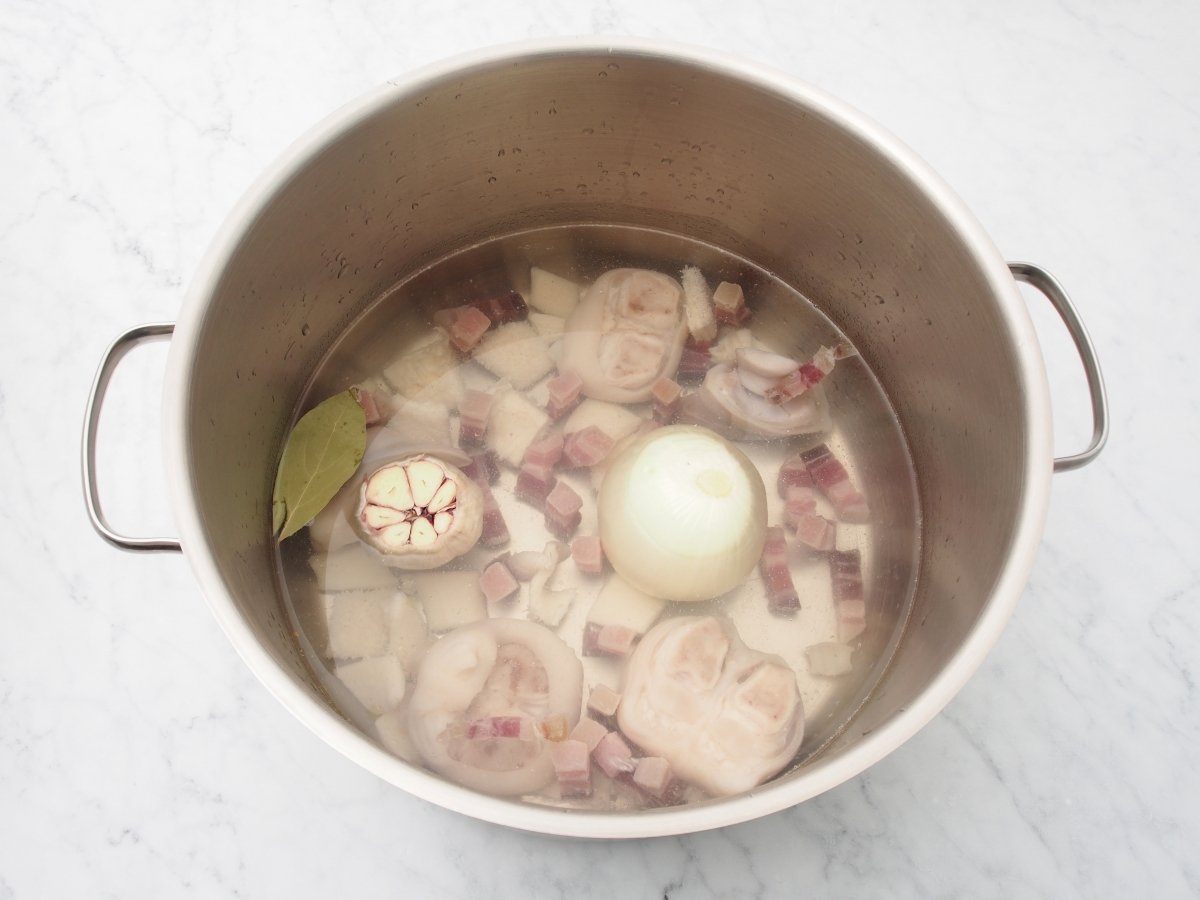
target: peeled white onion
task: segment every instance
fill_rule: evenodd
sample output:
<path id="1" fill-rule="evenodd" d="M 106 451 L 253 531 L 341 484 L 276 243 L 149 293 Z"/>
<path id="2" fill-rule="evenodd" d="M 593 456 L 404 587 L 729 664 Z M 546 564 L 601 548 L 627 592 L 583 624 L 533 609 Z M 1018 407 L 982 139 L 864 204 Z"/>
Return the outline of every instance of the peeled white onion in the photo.
<path id="1" fill-rule="evenodd" d="M 698 426 L 683 425 L 657 429 L 631 445 L 612 462 L 601 486 L 598 499 L 599 532 L 606 557 L 618 574 L 647 594 L 666 600 L 694 601 L 713 598 L 741 584 L 759 560 L 764 545 L 767 519 L 765 489 L 760 475 L 742 451 L 714 433 Z"/>

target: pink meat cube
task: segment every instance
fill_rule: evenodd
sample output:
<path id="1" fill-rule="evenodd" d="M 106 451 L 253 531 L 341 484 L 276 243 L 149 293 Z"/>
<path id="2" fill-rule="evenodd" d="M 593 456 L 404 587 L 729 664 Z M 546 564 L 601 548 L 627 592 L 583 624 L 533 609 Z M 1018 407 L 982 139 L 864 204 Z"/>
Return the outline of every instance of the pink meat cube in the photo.
<path id="1" fill-rule="evenodd" d="M 557 480 L 545 500 L 545 519 L 546 527 L 561 540 L 568 540 L 581 521 L 582 500 L 572 488 L 564 482 Z"/>
<path id="2" fill-rule="evenodd" d="M 836 603 L 851 600 L 865 600 L 861 569 L 861 561 L 859 550 L 833 551 L 828 556 L 830 568 L 833 598 Z"/>
<path id="3" fill-rule="evenodd" d="M 613 730 L 617 728 L 616 715 L 622 696 L 605 685 L 600 684 L 593 688 L 589 695 L 587 702 L 587 712 L 589 716 L 607 728 Z"/>
<path id="4" fill-rule="evenodd" d="M 604 557 L 599 535 L 582 535 L 574 538 L 571 543 L 571 551 L 572 557 L 579 571 L 590 574 L 597 574 L 603 571 Z"/>
<path id="5" fill-rule="evenodd" d="M 534 441 L 525 452 L 522 461 L 523 465 L 528 463 L 548 470 L 557 464 L 563 455 L 564 447 L 564 437 L 558 430 L 551 430 Z"/>
<path id="6" fill-rule="evenodd" d="M 543 507 L 557 482 L 551 467 L 529 463 L 523 463 L 518 473 L 514 493 L 517 498 L 538 507 Z"/>
<path id="7" fill-rule="evenodd" d="M 652 387 L 651 395 L 654 403 L 652 415 L 655 422 L 664 425 L 669 424 L 676 419 L 682 404 L 682 390 L 679 384 L 666 376 L 661 376 Z"/>
<path id="8" fill-rule="evenodd" d="M 636 630 L 620 625 L 606 624 L 600 628 L 596 641 L 597 648 L 601 654 L 616 656 L 628 656 L 638 636 Z"/>
<path id="9" fill-rule="evenodd" d="M 833 454 L 824 443 L 800 453 L 815 484 L 830 501 L 839 519 L 854 523 L 863 523 L 869 520 L 869 509 L 865 497 L 854 487 L 844 466 Z"/>
<path id="10" fill-rule="evenodd" d="M 708 343 L 689 343 L 684 346 L 676 373 L 677 378 L 688 381 L 694 381 L 703 377 L 712 364 L 712 360 Z"/>
<path id="11" fill-rule="evenodd" d="M 848 643 L 862 634 L 866 628 L 866 606 L 864 600 L 843 600 L 835 604 L 838 639 L 839 643 Z"/>
<path id="12" fill-rule="evenodd" d="M 614 446 L 613 439 L 594 425 L 590 425 L 585 428 L 567 435 L 563 448 L 563 454 L 567 466 L 573 468 L 594 466 L 605 459 Z"/>
<path id="13" fill-rule="evenodd" d="M 674 775 L 666 759 L 659 757 L 645 757 L 637 760 L 633 775 L 633 782 L 643 791 L 658 800 L 663 800 L 673 793 L 677 785 Z"/>
<path id="14" fill-rule="evenodd" d="M 360 388 L 355 388 L 353 393 L 356 400 L 364 411 L 366 427 L 372 427 L 383 422 L 384 418 L 379 402 L 371 391 Z"/>
<path id="15" fill-rule="evenodd" d="M 610 778 L 616 778 L 625 776 L 634 771 L 635 765 L 630 748 L 619 734 L 615 732 L 608 732 L 599 742 L 592 752 L 593 759 L 602 771 Z"/>
<path id="16" fill-rule="evenodd" d="M 470 464 L 461 468 L 464 474 L 479 485 L 484 486 L 495 484 L 499 476 L 499 465 L 494 451 L 488 450 L 471 456 Z"/>
<path id="17" fill-rule="evenodd" d="M 484 546 L 493 547 L 502 545 L 508 542 L 510 537 L 505 520 L 493 493 L 487 483 L 479 483 L 483 496 L 483 506 L 482 527 L 480 541 Z"/>
<path id="18" fill-rule="evenodd" d="M 516 321 L 526 319 L 528 315 L 528 308 L 522 295 L 515 291 L 509 291 L 471 301 L 468 305 L 474 307 L 485 315 L 493 322 L 500 324 L 505 324 Z"/>
<path id="19" fill-rule="evenodd" d="M 487 566 L 480 577 L 480 587 L 489 606 L 513 597 L 519 590 L 519 584 L 507 566 L 503 562 L 497 561 Z"/>
<path id="20" fill-rule="evenodd" d="M 784 519 L 786 524 L 795 529 L 800 521 L 816 514 L 816 495 L 813 488 L 791 485 L 786 488 L 784 508 Z"/>
<path id="21" fill-rule="evenodd" d="M 787 497 L 788 487 L 809 487 L 813 485 L 812 477 L 805 462 L 800 456 L 796 455 L 789 458 L 781 465 L 777 480 L 777 489 L 780 497 Z"/>
<path id="22" fill-rule="evenodd" d="M 488 426 L 494 398 L 492 394 L 472 389 L 467 389 L 459 406 L 460 422 L 460 433 L 459 442 L 462 447 L 481 445 Z"/>
<path id="23" fill-rule="evenodd" d="M 587 746 L 589 754 L 609 731 L 603 725 L 588 716 L 580 719 L 569 735 L 569 739 L 583 742 Z"/>
<path id="24" fill-rule="evenodd" d="M 580 402 L 583 383 L 579 375 L 572 371 L 561 374 L 550 380 L 547 384 L 549 395 L 547 406 L 547 414 L 554 420 L 560 419 Z"/>
<path id="25" fill-rule="evenodd" d="M 836 524 L 827 519 L 815 514 L 809 514 L 800 518 L 795 524 L 797 540 L 816 551 L 832 551 L 836 545 Z"/>
<path id="26" fill-rule="evenodd" d="M 588 796 L 592 793 L 590 754 L 591 750 L 583 741 L 568 739 L 563 741 L 550 743 L 549 750 L 562 797 Z"/>
<path id="27" fill-rule="evenodd" d="M 463 306 L 453 311 L 455 315 L 447 328 L 451 345 L 459 351 L 465 353 L 470 352 L 479 342 L 492 325 L 492 320 L 480 310 L 471 306 Z"/>

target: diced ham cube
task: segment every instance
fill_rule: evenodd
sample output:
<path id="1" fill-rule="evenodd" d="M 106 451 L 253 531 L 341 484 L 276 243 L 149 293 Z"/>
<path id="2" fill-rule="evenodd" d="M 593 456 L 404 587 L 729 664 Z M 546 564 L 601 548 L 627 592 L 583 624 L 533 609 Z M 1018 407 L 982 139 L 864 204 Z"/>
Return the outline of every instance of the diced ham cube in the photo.
<path id="1" fill-rule="evenodd" d="M 621 699 L 621 695 L 605 685 L 600 684 L 593 688 L 587 700 L 587 712 L 589 716 L 610 730 L 615 730 L 617 726 L 616 715 Z"/>
<path id="2" fill-rule="evenodd" d="M 579 571 L 589 574 L 598 574 L 602 572 L 604 561 L 603 551 L 599 536 L 595 535 L 582 535 L 574 538 L 571 543 L 571 555 Z"/>
<path id="3" fill-rule="evenodd" d="M 637 760 L 633 775 L 633 783 L 650 796 L 661 801 L 674 794 L 677 788 L 677 782 L 667 760 L 661 757 L 644 757 Z"/>
<path id="4" fill-rule="evenodd" d="M 788 487 L 811 487 L 813 483 L 812 477 L 805 462 L 800 456 L 796 455 L 789 458 L 781 465 L 777 479 L 777 489 L 780 497 L 787 497 Z"/>
<path id="5" fill-rule="evenodd" d="M 829 500 L 840 520 L 852 523 L 866 523 L 869 519 L 869 508 L 865 497 L 854 487 L 844 466 L 833 454 L 824 443 L 801 453 L 814 483 Z"/>
<path id="6" fill-rule="evenodd" d="M 568 467 L 576 468 L 593 466 L 603 461 L 611 451 L 615 442 L 610 436 L 594 425 L 590 425 L 585 428 L 567 435 L 563 448 L 563 456 Z"/>
<path id="7" fill-rule="evenodd" d="M 463 473 L 482 487 L 495 484 L 499 476 L 499 468 L 495 452 L 490 450 L 470 456 L 471 462 L 462 468 Z"/>
<path id="8" fill-rule="evenodd" d="M 798 541 L 815 550 L 825 552 L 833 550 L 836 545 L 836 524 L 827 519 L 815 514 L 807 514 L 799 518 L 795 524 L 796 537 Z"/>
<path id="9" fill-rule="evenodd" d="M 836 603 L 851 600 L 865 600 L 861 569 L 861 558 L 858 550 L 831 552 L 828 557 L 830 568 L 833 598 Z"/>
<path id="10" fill-rule="evenodd" d="M 590 756 L 591 750 L 587 744 L 580 740 L 568 739 L 550 744 L 549 751 L 562 797 L 575 797 L 588 796 L 592 793 Z"/>
<path id="11" fill-rule="evenodd" d="M 835 605 L 838 640 L 842 643 L 848 643 L 863 634 L 866 629 L 866 609 L 865 602 L 860 600 L 847 600 Z"/>
<path id="12" fill-rule="evenodd" d="M 585 717 L 580 719 L 569 735 L 569 739 L 583 742 L 587 747 L 589 754 L 609 731 L 603 725 L 591 718 Z"/>
<path id="13" fill-rule="evenodd" d="M 629 746 L 617 732 L 608 732 L 599 742 L 592 752 L 592 758 L 600 769 L 610 778 L 617 778 L 628 775 L 633 772 L 636 766 Z"/>
<path id="14" fill-rule="evenodd" d="M 489 547 L 499 546 L 509 542 L 510 536 L 505 520 L 493 493 L 487 483 L 480 483 L 480 487 L 483 495 L 483 511 L 480 543 Z"/>
<path id="15" fill-rule="evenodd" d="M 745 304 L 744 294 L 740 285 L 729 282 L 721 282 L 713 293 L 712 298 L 714 316 L 720 323 L 738 326 L 745 322 L 749 315 L 749 311 Z"/>
<path id="16" fill-rule="evenodd" d="M 514 493 L 517 498 L 537 507 L 543 507 L 557 482 L 551 467 L 529 463 L 523 463 L 518 473 Z"/>
<path id="17" fill-rule="evenodd" d="M 654 421 L 662 425 L 670 424 L 676 419 L 682 404 L 682 389 L 678 383 L 666 376 L 662 376 L 652 385 L 651 396 L 654 404 L 652 413 Z"/>
<path id="18" fill-rule="evenodd" d="M 468 722 L 466 730 L 466 736 L 468 740 L 485 740 L 499 738 L 506 738 L 529 741 L 534 739 L 535 731 L 532 720 L 523 716 L 500 716 L 482 718 Z"/>
<path id="19" fill-rule="evenodd" d="M 599 652 L 606 655 L 619 656 L 626 656 L 630 653 L 638 635 L 633 629 L 620 625 L 603 625 L 598 633 L 596 643 Z"/>
<path id="20" fill-rule="evenodd" d="M 460 424 L 459 444 L 465 448 L 482 445 L 487 428 L 494 398 L 492 394 L 474 389 L 466 389 L 459 404 Z"/>
<path id="21" fill-rule="evenodd" d="M 787 525 L 795 529 L 800 521 L 816 514 L 816 495 L 814 489 L 807 487 L 801 487 L 793 485 L 788 487 L 784 496 L 784 520 Z"/>
<path id="22" fill-rule="evenodd" d="M 438 312 L 434 317 L 434 321 L 446 329 L 451 345 L 460 352 L 467 353 L 474 349 L 484 335 L 491 327 L 493 320 L 478 308 L 468 305 Z"/>
<path id="23" fill-rule="evenodd" d="M 557 464 L 564 454 L 564 437 L 558 430 L 550 430 L 531 444 L 524 454 L 522 465 L 529 464 L 548 470 Z"/>
<path id="24" fill-rule="evenodd" d="M 513 597 L 519 591 L 519 583 L 505 564 L 499 560 L 487 566 L 480 577 L 480 587 L 489 606 Z"/>
<path id="25" fill-rule="evenodd" d="M 712 364 L 712 358 L 710 352 L 710 344 L 689 342 L 682 350 L 680 361 L 675 374 L 678 379 L 686 381 L 694 381 L 703 378 Z"/>
<path id="26" fill-rule="evenodd" d="M 760 571 L 765 584 L 769 610 L 776 615 L 785 616 L 794 615 L 801 607 L 788 564 L 788 556 L 785 531 L 782 527 L 774 526 L 767 529 L 767 536 L 760 562 Z"/>
<path id="27" fill-rule="evenodd" d="M 362 388 L 355 388 L 353 393 L 356 400 L 364 411 L 367 427 L 372 427 L 383 422 L 385 417 L 381 409 L 380 403 L 372 391 Z"/>
<path id="28" fill-rule="evenodd" d="M 515 291 L 509 291 L 491 296 L 471 301 L 468 305 L 480 311 L 492 321 L 498 324 L 506 324 L 516 321 L 526 319 L 528 315 L 528 307 L 522 295 Z"/>
<path id="29" fill-rule="evenodd" d="M 580 523 L 582 518 L 581 512 L 582 500 L 574 490 L 564 482 L 557 480 L 545 499 L 545 519 L 546 527 L 561 540 L 568 540 Z"/>
<path id="30" fill-rule="evenodd" d="M 580 401 L 583 383 L 581 378 L 574 370 L 559 375 L 549 381 L 547 385 L 549 396 L 547 407 L 547 412 L 551 419 L 557 420 L 576 407 Z"/>

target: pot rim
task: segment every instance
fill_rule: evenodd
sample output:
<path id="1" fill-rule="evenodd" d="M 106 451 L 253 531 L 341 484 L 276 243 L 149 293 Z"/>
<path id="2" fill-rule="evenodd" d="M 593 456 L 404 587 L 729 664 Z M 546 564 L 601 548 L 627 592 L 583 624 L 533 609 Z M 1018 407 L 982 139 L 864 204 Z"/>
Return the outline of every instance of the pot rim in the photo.
<path id="1" fill-rule="evenodd" d="M 481 820 L 551 835 L 600 838 L 635 838 L 689 833 L 740 823 L 791 807 L 853 778 L 903 744 L 943 709 L 974 673 L 1003 631 L 1027 582 L 1042 535 L 1048 506 L 1053 451 L 1050 400 L 1043 360 L 1029 314 L 1005 262 L 978 221 L 942 179 L 904 143 L 846 103 L 781 71 L 720 51 L 658 39 L 577 37 L 530 40 L 503 44 L 450 57 L 388 81 L 331 113 L 303 134 L 254 181 L 219 228 L 199 266 L 187 292 L 171 344 L 163 395 L 164 453 L 171 503 L 185 552 L 208 605 L 234 648 L 269 692 L 323 741 L 378 777 L 428 802 Z M 990 599 L 955 655 L 909 706 L 837 758 L 814 762 L 801 776 L 767 784 L 742 796 L 690 806 L 624 813 L 583 812 L 545 807 L 484 795 L 450 783 L 392 756 L 312 697 L 276 662 L 239 612 L 208 545 L 190 473 L 186 435 L 189 380 L 207 307 L 228 259 L 271 198 L 332 141 L 403 96 L 419 94 L 435 84 L 477 69 L 538 57 L 606 53 L 663 58 L 709 70 L 778 94 L 820 112 L 872 147 L 922 190 L 955 227 L 989 284 L 1002 319 L 1016 339 L 1014 350 L 1026 379 L 1026 458 L 1030 460 L 1009 555 Z"/>

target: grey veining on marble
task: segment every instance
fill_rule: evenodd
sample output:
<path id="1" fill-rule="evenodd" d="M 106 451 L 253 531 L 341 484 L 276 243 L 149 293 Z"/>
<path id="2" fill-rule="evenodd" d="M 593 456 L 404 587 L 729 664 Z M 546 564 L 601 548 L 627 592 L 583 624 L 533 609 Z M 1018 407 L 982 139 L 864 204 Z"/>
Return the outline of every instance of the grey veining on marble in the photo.
<path id="1" fill-rule="evenodd" d="M 1192 353 L 1200 335 L 1200 221 L 1200 6 L 1190 4 L 802 2 L 532 2 L 176 3 L 6 0 L 0 8 L 0 606 L 0 898 L 177 896 L 664 897 L 1184 897 L 1200 895 L 1200 672 L 1200 489 L 1194 460 L 1200 440 L 1200 395 Z M 77 442 L 86 388 L 105 344 L 129 324 L 172 318 L 217 225 L 255 175 L 317 118 L 390 77 L 462 50 L 533 36 L 599 33 L 662 37 L 736 52 L 817 84 L 877 119 L 927 159 L 961 195 L 1008 257 L 1047 265 L 1071 290 L 1102 354 L 1113 404 L 1113 440 L 1096 466 L 1056 478 L 1045 543 L 1016 617 L 973 681 L 926 730 L 864 775 L 799 807 L 753 823 L 690 837 L 603 844 L 554 840 L 505 830 L 433 808 L 377 781 L 319 742 L 269 697 L 225 642 L 181 558 L 119 555 L 92 534 L 82 514 Z M 102 435 L 104 490 L 116 524 L 133 532 L 171 531 L 158 468 L 158 400 L 165 346 L 132 355 L 117 379 Z M 1033 294 L 1028 297 L 1044 335 L 1063 453 L 1082 445 L 1089 427 L 1081 376 L 1067 343 Z"/>

